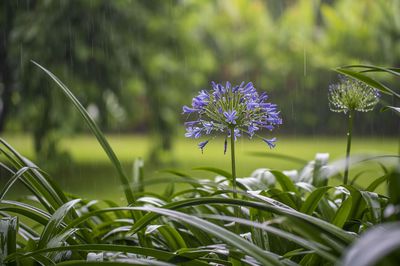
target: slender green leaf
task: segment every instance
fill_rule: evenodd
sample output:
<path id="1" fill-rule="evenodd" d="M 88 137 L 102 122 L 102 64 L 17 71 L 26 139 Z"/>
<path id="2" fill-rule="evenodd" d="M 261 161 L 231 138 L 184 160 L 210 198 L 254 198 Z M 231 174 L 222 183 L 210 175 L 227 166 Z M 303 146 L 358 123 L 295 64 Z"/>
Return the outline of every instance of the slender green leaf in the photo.
<path id="1" fill-rule="evenodd" d="M 350 65 L 346 66 L 342 66 L 341 68 L 361 68 L 368 69 L 361 72 L 386 72 L 396 76 L 399 76 L 400 78 L 400 68 L 390 67 L 382 67 L 370 65 Z"/>
<path id="2" fill-rule="evenodd" d="M 14 266 L 18 265 L 15 262 L 5 263 L 5 258 L 10 254 L 14 254 L 12 253 L 16 252 L 17 245 L 16 240 L 17 242 L 18 221 L 18 217 L 6 217 L 1 219 L 0 220 L 0 264 L 3 265 L 10 266 Z"/>
<path id="3" fill-rule="evenodd" d="M 91 234 L 92 238 L 95 239 L 100 239 L 104 240 L 108 235 L 113 230 L 116 228 L 124 227 L 125 226 L 132 225 L 133 223 L 132 219 L 118 219 L 116 220 L 102 223 L 98 226 L 94 228 Z M 115 228 L 114 229 L 110 229 L 113 228 Z M 64 229 L 63 232 L 65 231 Z"/>
<path id="4" fill-rule="evenodd" d="M 190 184 L 191 186 L 196 188 L 206 184 L 210 186 L 216 187 L 219 185 L 217 184 L 211 180 L 201 180 L 194 178 L 173 177 L 155 177 L 142 181 L 146 188 L 147 187 L 153 185 L 166 184 L 171 183 L 175 183 Z M 140 195 L 140 194 L 141 193 L 137 194 Z"/>
<path id="5" fill-rule="evenodd" d="M 296 218 L 302 220 L 320 230 L 322 230 L 346 243 L 349 243 L 353 241 L 355 237 L 345 231 L 330 223 L 309 215 L 304 214 L 287 207 L 282 207 L 274 204 L 267 201 L 263 202 L 249 201 L 237 199 L 202 197 L 204 198 L 199 198 L 184 200 L 167 204 L 162 208 L 175 209 L 206 204 L 226 204 L 250 207 L 261 210 L 268 211 L 291 218 Z M 134 233 L 142 228 L 158 217 L 158 215 L 154 213 L 148 213 L 135 223 L 132 227 L 131 233 Z"/>
<path id="6" fill-rule="evenodd" d="M 45 208 L 51 213 L 52 213 L 60 206 L 67 201 L 64 194 L 61 191 L 55 184 L 50 184 L 48 178 L 40 173 L 39 170 L 33 168 L 38 168 L 36 165 L 26 158 L 21 155 L 14 149 L 4 140 L 0 138 L 0 143 L 4 145 L 12 154 L 16 159 L 11 156 L 1 148 L 0 148 L 17 170 L 25 166 L 32 168 L 30 172 L 26 172 L 26 178 L 21 178 L 22 183 L 34 194 Z"/>
<path id="7" fill-rule="evenodd" d="M 111 266 L 115 266 L 134 265 L 141 266 L 145 265 L 154 266 L 174 266 L 175 264 L 146 259 L 128 259 L 130 260 L 126 260 L 123 262 L 103 261 L 67 261 L 56 264 L 58 266 L 69 266 L 90 265 L 94 265 Z"/>
<path id="8" fill-rule="evenodd" d="M 376 223 L 380 223 L 382 218 L 382 209 L 379 197 L 377 193 L 366 191 L 360 191 L 361 194 L 365 201 L 367 205 L 367 207 L 370 213 L 372 218 L 371 221 L 376 224 Z"/>
<path id="9" fill-rule="evenodd" d="M 78 251 L 99 251 L 122 252 L 130 253 L 153 257 L 160 260 L 174 263 L 179 262 L 187 261 L 191 259 L 176 255 L 172 253 L 160 250 L 134 246 L 119 245 L 113 244 L 85 244 L 83 245 L 74 245 L 40 249 L 31 252 L 21 253 L 16 253 L 9 255 L 6 259 L 7 262 L 15 261 L 17 259 L 21 259 L 31 257 L 37 254 L 52 252 L 58 252 L 70 250 L 71 251 L 77 250 Z"/>
<path id="10" fill-rule="evenodd" d="M 197 247 L 195 248 L 182 248 L 176 251 L 175 253 L 179 255 L 183 255 L 184 256 L 192 259 L 196 259 L 202 257 L 203 257 L 211 253 L 219 254 L 221 251 L 225 251 L 225 248 L 221 247 L 217 248 L 219 247 L 210 248 L 212 247 Z"/>
<path id="11" fill-rule="evenodd" d="M 365 83 L 366 84 L 379 90 L 384 93 L 396 96 L 398 98 L 400 98 L 400 95 L 395 92 L 386 86 L 370 77 L 367 76 L 361 73 L 357 72 L 347 69 L 339 68 L 337 68 L 334 70 L 342 74 L 349 76 L 358 80 Z"/>
<path id="12" fill-rule="evenodd" d="M 102 235 L 102 240 L 108 242 L 112 242 L 112 240 L 117 239 L 119 239 L 123 233 L 128 232 L 130 228 L 129 226 L 120 226 L 115 228 L 107 230 L 103 237 Z"/>
<path id="13" fill-rule="evenodd" d="M 302 164 L 302 165 L 307 164 L 307 160 L 293 156 L 289 155 L 276 153 L 260 152 L 252 152 L 249 154 L 254 156 L 261 157 L 266 157 L 271 158 L 280 159 L 297 163 Z"/>
<path id="14" fill-rule="evenodd" d="M 38 248 L 43 248 L 46 246 L 53 236 L 57 234 L 58 230 L 61 230 L 58 228 L 61 223 L 70 210 L 79 202 L 80 202 L 80 199 L 76 199 L 70 201 L 66 203 L 58 209 L 57 210 L 52 216 L 49 220 L 41 235 L 38 245 Z"/>
<path id="15" fill-rule="evenodd" d="M 261 249 L 257 246 L 247 241 L 241 237 L 225 229 L 210 222 L 201 219 L 197 217 L 179 212 L 161 208 L 149 207 L 137 207 L 138 210 L 148 211 L 153 213 L 157 213 L 174 219 L 182 222 L 190 224 L 218 238 L 243 251 L 250 256 L 254 257 L 256 259 L 261 263 L 265 265 L 283 265 L 283 263 L 279 261 L 279 256 L 273 253 Z"/>
<path id="16" fill-rule="evenodd" d="M 337 188 L 341 188 L 345 187 L 347 191 L 349 191 L 352 198 L 352 207 L 350 213 L 348 217 L 348 220 L 352 219 L 355 220 L 360 220 L 362 219 L 367 207 L 365 201 L 362 196 L 360 192 L 362 190 L 355 188 L 357 187 L 347 185 L 343 185 Z"/>
<path id="17" fill-rule="evenodd" d="M 191 224 L 187 224 L 185 225 L 191 233 L 190 238 L 185 240 L 188 244 L 189 240 L 194 241 L 198 243 L 203 246 L 211 245 L 215 243 L 214 242 L 211 236 L 205 232 L 201 230 L 196 227 L 189 225 Z"/>
<path id="18" fill-rule="evenodd" d="M 31 259 L 39 263 L 40 265 L 44 265 L 48 266 L 52 265 L 56 265 L 56 264 L 53 260 L 49 258 L 44 255 L 40 254 L 36 254 L 31 257 Z M 19 263 L 22 264 L 24 263 Z"/>
<path id="19" fill-rule="evenodd" d="M 159 172 L 163 172 L 168 173 L 181 177 L 188 178 L 193 178 L 188 174 L 183 172 L 175 169 L 161 169 L 163 170 L 159 170 Z"/>
<path id="20" fill-rule="evenodd" d="M 326 170 L 326 166 L 328 162 L 329 157 L 329 153 L 317 153 L 315 157 L 314 163 L 313 176 L 312 181 L 312 185 L 316 187 L 326 186 L 328 182 L 328 173 Z"/>
<path id="21" fill-rule="evenodd" d="M 392 223 L 388 223 L 376 226 L 372 228 L 365 233 L 356 241 L 350 247 L 342 258 L 340 265 L 347 266 L 361 265 L 364 266 L 371 266 L 375 265 L 384 258 L 388 260 L 387 256 L 392 252 L 400 249 L 400 222 L 396 222 Z M 398 263 L 398 260 L 391 261 L 395 264 Z"/>
<path id="22" fill-rule="evenodd" d="M 167 185 L 164 191 L 163 196 L 167 198 L 172 198 L 170 197 L 174 194 L 175 188 L 175 184 L 173 183 L 171 183 Z"/>
<path id="23" fill-rule="evenodd" d="M 389 106 L 385 106 L 380 110 L 383 112 L 387 111 L 388 110 L 392 110 L 396 112 L 396 113 L 400 113 L 400 107 Z"/>
<path id="24" fill-rule="evenodd" d="M 205 196 L 209 196 L 214 193 L 213 192 L 212 190 L 201 187 L 197 188 L 194 188 L 183 190 L 178 191 L 169 198 L 173 198 L 172 199 L 182 195 L 188 194 L 197 195 Z"/>
<path id="25" fill-rule="evenodd" d="M 291 241 L 303 247 L 313 251 L 331 262 L 335 262 L 338 258 L 329 253 L 332 252 L 329 248 L 319 243 L 313 242 L 300 237 L 293 234 L 271 226 L 239 218 L 226 216 L 216 215 L 201 215 L 201 217 L 207 218 L 224 220 L 228 221 L 235 222 L 245 225 L 261 229 L 266 231 L 269 233 L 273 234 Z"/>
<path id="26" fill-rule="evenodd" d="M 122 211 L 131 211 L 133 210 L 132 207 L 115 207 L 111 208 L 107 208 L 95 210 L 82 215 L 69 223 L 68 224 L 63 230 L 64 231 L 75 227 L 84 222 L 92 217 L 95 217 L 99 215 L 99 214 L 106 213 L 110 212 L 118 214 L 119 213 Z"/>
<path id="27" fill-rule="evenodd" d="M 299 193 L 298 189 L 296 187 L 291 179 L 291 178 L 279 171 L 275 170 L 271 170 L 270 172 L 274 175 L 276 179 L 279 183 L 281 186 L 283 191 L 286 192 L 293 192 L 297 194 Z"/>
<path id="28" fill-rule="evenodd" d="M 18 233 L 23 239 L 27 241 L 30 239 L 35 239 L 39 237 L 39 234 L 33 229 L 27 225 L 20 221 L 18 221 L 19 228 Z M 0 216 L 10 218 L 14 217 L 4 212 L 0 212 Z"/>
<path id="29" fill-rule="evenodd" d="M 3 200 L 0 203 L 0 210 L 3 211 L 11 212 L 16 213 L 31 219 L 36 222 L 43 225 L 46 225 L 51 216 L 50 215 L 50 214 L 36 207 L 23 203 L 15 201 Z"/>
<path id="30" fill-rule="evenodd" d="M 389 174 L 388 178 L 389 182 L 388 187 L 389 200 L 392 204 L 396 205 L 400 204 L 400 165 L 398 165 L 396 169 L 395 169 Z"/>
<path id="31" fill-rule="evenodd" d="M 277 199 L 280 202 L 294 209 L 298 209 L 296 198 L 291 194 L 294 192 L 282 192 L 281 190 L 277 189 L 269 189 L 267 192 L 267 194 L 269 194 L 271 198 Z"/>
<path id="32" fill-rule="evenodd" d="M 299 264 L 301 265 L 308 266 L 317 265 L 322 265 L 321 258 L 315 254 L 307 254 L 307 255 L 303 257 Z"/>
<path id="33" fill-rule="evenodd" d="M 72 228 L 74 229 L 70 229 L 62 233 L 52 237 L 48 242 L 46 245 L 48 247 L 56 247 L 64 244 L 64 243 L 69 237 L 73 235 L 78 231 L 81 229 L 77 228 Z"/>
<path id="34" fill-rule="evenodd" d="M 188 207 L 193 207 L 198 205 L 215 204 L 224 204 L 250 207 L 264 211 L 268 211 L 294 219 L 300 219 L 314 228 L 314 230 L 320 230 L 345 243 L 350 243 L 354 238 L 354 236 L 323 220 L 302 213 L 286 207 L 281 207 L 268 202 L 263 202 L 249 201 L 237 199 L 221 198 L 204 197 L 202 198 L 197 198 L 179 201 L 166 204 L 163 208 L 167 209 L 176 209 Z M 120 207 L 118 208 L 111 208 L 94 211 L 76 219 L 68 224 L 64 230 L 75 227 L 87 219 L 100 213 L 113 212 L 118 212 L 124 210 L 130 211 L 137 210 L 133 207 Z M 155 213 L 148 213 L 134 223 L 130 232 L 128 233 L 133 234 L 142 229 L 155 219 L 159 217 L 159 215 Z"/>
<path id="35" fill-rule="evenodd" d="M 173 250 L 177 250 L 182 248 L 186 248 L 187 246 L 184 240 L 177 230 L 173 227 L 168 225 L 162 225 L 157 228 L 157 229 L 164 238 L 168 244 L 168 248 L 169 247 Z"/>
<path id="36" fill-rule="evenodd" d="M 192 170 L 202 170 L 218 174 L 219 175 L 223 176 L 229 179 L 233 178 L 232 177 L 231 173 L 230 173 L 226 171 L 218 168 L 212 167 L 197 167 Z"/>
<path id="37" fill-rule="evenodd" d="M 124 173 L 123 169 L 120 162 L 112 149 L 110 145 L 100 130 L 97 125 L 90 116 L 86 110 L 72 93 L 54 74 L 39 64 L 34 61 L 31 61 L 55 81 L 57 85 L 61 88 L 63 92 L 67 97 L 74 105 L 77 109 L 92 132 L 96 137 L 105 152 L 116 169 L 124 190 L 126 198 L 129 204 L 133 203 L 135 200 L 134 194 L 130 186 L 128 179 Z"/>
<path id="38" fill-rule="evenodd" d="M 132 178 L 133 190 L 135 193 L 142 192 L 144 191 L 144 187 L 143 183 L 144 177 L 144 163 L 143 159 L 139 158 L 136 158 L 133 164 L 132 174 Z"/>
<path id="39" fill-rule="evenodd" d="M 332 222 L 332 224 L 338 226 L 336 227 L 342 228 L 347 220 L 348 220 L 349 216 L 351 213 L 352 206 L 353 202 L 352 196 L 350 194 L 342 203 L 335 216 Z"/>
<path id="40" fill-rule="evenodd" d="M 3 199 L 5 195 L 17 180 L 25 173 L 31 169 L 35 169 L 36 168 L 28 167 L 23 167 L 17 171 L 8 181 L 0 193 L 0 201 L 3 200 Z"/>
<path id="41" fill-rule="evenodd" d="M 302 205 L 300 211 L 302 213 L 311 215 L 318 206 L 321 200 L 327 191 L 332 187 L 329 186 L 325 186 L 327 187 L 320 187 L 316 189 L 308 196 L 306 200 Z"/>
<path id="42" fill-rule="evenodd" d="M 318 211 L 321 216 L 321 218 L 327 221 L 331 221 L 333 220 L 336 213 L 336 206 L 328 199 L 324 197 L 322 197 L 318 206 Z"/>
<path id="43" fill-rule="evenodd" d="M 0 162 L 0 167 L 2 168 L 13 175 L 16 173 L 12 170 L 6 165 L 2 162 Z M 3 151 L 0 147 L 0 152 L 1 152 Z"/>
<path id="44" fill-rule="evenodd" d="M 32 178 L 34 180 L 38 180 L 40 184 L 43 188 L 46 193 L 41 192 L 46 198 L 46 199 L 51 205 L 54 209 L 56 209 L 68 201 L 65 195 L 61 189 L 60 189 L 59 185 L 52 181 L 52 180 L 47 173 L 46 173 L 38 167 L 31 161 L 23 156 L 23 163 L 29 167 L 34 168 L 30 171 L 33 173 Z M 46 194 L 50 195 L 46 196 Z M 37 168 L 39 169 L 34 169 Z"/>
<path id="45" fill-rule="evenodd" d="M 161 198 L 151 197 L 142 197 L 137 200 L 138 203 L 147 204 L 149 204 L 158 207 L 158 206 L 162 206 L 166 204 L 165 200 L 159 199 Z"/>
<path id="46" fill-rule="evenodd" d="M 388 167 L 383 164 L 382 162 L 378 162 L 379 166 L 380 166 L 384 173 L 384 174 L 388 174 L 389 172 Z"/>
<path id="47" fill-rule="evenodd" d="M 354 186 L 355 184 L 356 186 L 356 182 L 363 174 L 368 173 L 370 172 L 368 171 L 361 171 L 357 173 L 352 179 L 350 183 L 350 185 Z"/>
<path id="48" fill-rule="evenodd" d="M 285 221 L 287 228 L 290 228 L 291 232 L 296 233 L 306 239 L 312 240 L 313 242 L 322 244 L 322 245 L 327 246 L 332 250 L 332 254 L 335 255 L 341 254 L 345 248 L 347 244 L 342 241 L 333 235 L 324 230 L 322 230 L 303 220 L 299 219 L 292 218 Z"/>
<path id="49" fill-rule="evenodd" d="M 283 255 L 284 258 L 291 258 L 295 256 L 301 255 L 312 254 L 316 254 L 312 251 L 304 250 L 303 248 L 299 248 L 299 249 L 292 250 L 288 252 Z"/>

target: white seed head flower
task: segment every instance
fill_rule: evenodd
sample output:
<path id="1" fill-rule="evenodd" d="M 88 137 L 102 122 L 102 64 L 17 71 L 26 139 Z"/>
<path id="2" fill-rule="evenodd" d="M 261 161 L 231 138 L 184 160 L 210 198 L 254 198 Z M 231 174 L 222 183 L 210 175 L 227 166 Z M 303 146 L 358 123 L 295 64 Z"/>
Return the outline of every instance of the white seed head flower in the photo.
<path id="1" fill-rule="evenodd" d="M 329 86 L 329 94 L 328 92 L 329 106 L 330 110 L 334 112 L 342 112 L 346 113 L 350 111 L 354 111 L 367 112 L 372 110 L 379 101 L 380 97 L 380 94 L 377 89 L 371 87 L 364 83 L 360 81 L 348 78 L 344 76 L 340 76 L 340 81 L 337 83 Z"/>

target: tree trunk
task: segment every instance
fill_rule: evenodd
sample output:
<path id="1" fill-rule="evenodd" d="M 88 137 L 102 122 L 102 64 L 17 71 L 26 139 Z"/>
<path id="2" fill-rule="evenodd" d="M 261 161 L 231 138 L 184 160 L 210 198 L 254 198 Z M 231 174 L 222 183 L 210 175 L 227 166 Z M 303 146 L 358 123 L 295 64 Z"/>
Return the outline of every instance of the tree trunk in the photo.
<path id="1" fill-rule="evenodd" d="M 49 132 L 53 129 L 53 127 L 50 115 L 52 111 L 52 102 L 51 91 L 47 89 L 43 89 L 43 93 L 39 102 L 41 111 L 35 122 L 35 127 L 33 130 L 34 143 L 34 147 L 36 155 L 39 155 L 47 152 L 46 149 L 45 141 L 48 136 Z"/>
<path id="2" fill-rule="evenodd" d="M 0 110 L 0 132 L 3 132 L 6 122 L 7 117 L 10 111 L 12 103 L 12 82 L 13 84 L 12 75 L 12 71 L 8 57 L 9 51 L 8 52 L 9 46 L 9 38 L 11 30 L 13 25 L 14 15 L 14 11 L 11 5 L 12 1 L 2 1 L 1 8 L 3 14 L 1 15 L 2 19 L 0 22 L 0 32 L 1 36 L 0 41 L 0 71 L 1 81 L 3 85 L 3 89 L 1 95 L 1 99 L 2 107 Z"/>

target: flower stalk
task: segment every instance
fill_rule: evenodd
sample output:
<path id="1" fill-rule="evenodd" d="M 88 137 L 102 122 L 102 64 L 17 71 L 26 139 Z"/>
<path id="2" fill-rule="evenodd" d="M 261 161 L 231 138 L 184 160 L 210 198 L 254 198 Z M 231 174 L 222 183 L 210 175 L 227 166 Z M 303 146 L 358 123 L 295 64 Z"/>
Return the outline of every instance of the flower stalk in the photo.
<path id="1" fill-rule="evenodd" d="M 349 171 L 350 158 L 351 144 L 352 136 L 353 120 L 354 112 L 352 109 L 350 112 L 349 110 L 348 121 L 348 126 L 347 141 L 346 156 L 345 169 L 344 173 L 344 177 L 343 181 L 344 185 L 347 185 L 348 181 Z"/>
<path id="2" fill-rule="evenodd" d="M 235 154 L 235 140 L 233 136 L 234 136 L 234 127 L 232 127 L 231 130 L 231 157 L 232 175 L 232 180 L 233 196 L 236 200 L 237 197 L 236 186 L 236 171 Z"/>
<path id="3" fill-rule="evenodd" d="M 233 198 L 236 199 L 237 199 L 237 193 L 236 174 L 236 169 L 235 150 L 235 138 L 233 137 L 234 135 L 234 127 L 231 127 L 231 152 L 231 158 L 232 180 Z M 241 207 L 235 206 L 234 209 L 235 217 L 238 218 L 239 218 L 239 208 Z M 239 223 L 238 225 L 235 221 L 235 225 L 234 229 L 236 233 L 239 233 Z"/>
<path id="4" fill-rule="evenodd" d="M 328 96 L 330 110 L 334 112 L 343 112 L 344 114 L 348 114 L 348 127 L 347 138 L 346 157 L 343 181 L 345 185 L 348 183 L 349 172 L 350 156 L 353 125 L 354 115 L 355 111 L 364 112 L 372 111 L 380 99 L 380 95 L 377 89 L 373 88 L 362 82 L 341 75 L 339 83 L 330 85 Z"/>
<path id="5" fill-rule="evenodd" d="M 238 199 L 236 176 L 235 143 L 236 139 L 246 134 L 250 138 L 256 137 L 261 139 L 266 143 L 269 148 L 274 148 L 276 144 L 276 137 L 269 139 L 260 136 L 257 131 L 264 129 L 271 131 L 283 123 L 276 105 L 267 101 L 268 95 L 264 92 L 259 94 L 251 82 L 245 84 L 243 81 L 240 85 L 232 86 L 228 81 L 225 86 L 212 82 L 212 91 L 201 90 L 197 96 L 193 98 L 191 106 L 183 106 L 183 113 L 193 120 L 185 122 L 186 130 L 185 136 L 191 138 L 197 139 L 203 136 L 207 136 L 207 140 L 200 142 L 198 145 L 202 152 L 212 138 L 211 135 L 222 135 L 225 137 L 224 148 L 224 155 L 226 151 L 228 143 L 228 138 L 230 138 L 231 155 L 231 181 L 234 199 Z M 240 211 L 240 207 L 234 207 L 235 216 L 239 217 Z M 235 223 L 235 232 L 239 233 L 239 225 Z"/>

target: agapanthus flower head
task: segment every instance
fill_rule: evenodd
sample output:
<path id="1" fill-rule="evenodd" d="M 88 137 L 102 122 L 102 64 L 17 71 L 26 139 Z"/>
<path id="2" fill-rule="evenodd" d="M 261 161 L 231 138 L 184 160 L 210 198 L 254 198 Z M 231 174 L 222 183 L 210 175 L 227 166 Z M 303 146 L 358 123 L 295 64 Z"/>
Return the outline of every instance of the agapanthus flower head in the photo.
<path id="1" fill-rule="evenodd" d="M 350 111 L 356 111 L 367 112 L 372 110 L 379 101 L 380 97 L 380 94 L 377 89 L 371 87 L 364 83 L 360 81 L 343 76 L 340 76 L 340 81 L 337 83 L 329 86 L 329 92 L 328 97 L 330 110 L 336 112 L 342 112 L 346 113 Z"/>
<path id="2" fill-rule="evenodd" d="M 266 139 L 257 135 L 257 131 L 264 129 L 271 131 L 277 126 L 283 123 L 276 105 L 265 101 L 269 98 L 265 92 L 259 94 L 251 82 L 246 84 L 243 82 L 237 86 L 232 86 L 228 81 L 225 86 L 212 82 L 212 87 L 211 91 L 201 90 L 197 96 L 193 98 L 191 107 L 187 106 L 183 106 L 183 114 L 187 114 L 188 117 L 193 116 L 192 120 L 185 123 L 186 127 L 186 137 L 195 138 L 199 138 L 202 136 L 211 136 L 222 135 L 226 138 L 230 138 L 232 129 L 235 140 L 239 137 L 245 134 L 251 138 L 254 136 L 260 137 L 271 148 L 275 147 L 276 138 Z M 199 147 L 202 151 L 209 140 L 200 143 Z"/>

